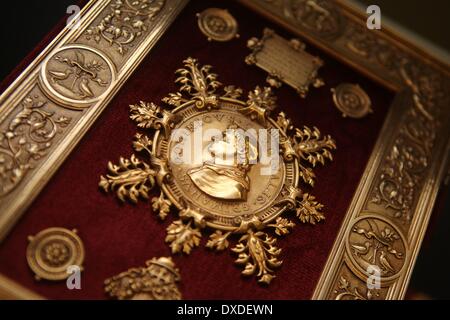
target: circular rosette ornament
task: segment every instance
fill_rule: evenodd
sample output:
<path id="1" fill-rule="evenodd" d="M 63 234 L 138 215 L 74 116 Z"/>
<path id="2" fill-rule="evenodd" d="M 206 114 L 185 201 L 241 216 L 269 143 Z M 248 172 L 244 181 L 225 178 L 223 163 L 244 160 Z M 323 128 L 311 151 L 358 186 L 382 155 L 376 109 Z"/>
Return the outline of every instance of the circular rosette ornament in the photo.
<path id="1" fill-rule="evenodd" d="M 299 189 L 300 182 L 313 186 L 315 177 L 311 168 L 333 158 L 331 152 L 335 147 L 335 142 L 328 136 L 322 136 L 317 128 L 296 128 L 282 111 L 273 119 L 272 114 L 276 106 L 276 99 L 269 88 L 255 88 L 246 99 L 241 99 L 242 90 L 234 86 L 224 86 L 222 95 L 217 91 L 222 85 L 208 65 L 200 66 L 195 59 L 187 58 L 182 69 L 176 71 L 180 92 L 170 94 L 161 101 L 169 108 L 163 108 L 153 103 L 142 102 L 131 106 L 131 118 L 146 132 L 137 134 L 133 145 L 136 152 L 143 156 L 132 155 L 129 159 L 121 158 L 118 164 L 108 163 L 108 174 L 101 177 L 100 187 L 107 191 L 115 192 L 119 199 L 135 202 L 140 198 L 149 199 L 149 190 L 158 184 L 161 194 L 151 199 L 152 209 L 162 219 L 166 218 L 172 207 L 176 208 L 178 218 L 167 229 L 166 241 L 170 246 L 173 253 L 183 252 L 188 255 L 193 248 L 199 246 L 203 232 L 209 230 L 208 248 L 219 251 L 224 250 L 236 242 L 231 249 L 237 256 L 236 263 L 243 266 L 245 275 L 256 275 L 259 282 L 269 284 L 274 277 L 274 270 L 282 264 L 275 237 L 287 235 L 295 224 L 285 214 L 293 212 L 301 222 L 314 224 L 324 219 L 321 204 L 311 195 Z"/>
<path id="2" fill-rule="evenodd" d="M 82 241 L 77 234 L 77 229 L 69 230 L 65 228 L 55 227 L 42 230 L 34 236 L 28 236 L 29 243 L 26 252 L 26 256 L 29 267 L 34 272 L 36 281 L 43 279 L 53 281 L 63 280 L 69 277 L 74 267 L 78 267 L 80 271 L 84 268 L 82 266 L 84 259 L 85 253 Z"/>

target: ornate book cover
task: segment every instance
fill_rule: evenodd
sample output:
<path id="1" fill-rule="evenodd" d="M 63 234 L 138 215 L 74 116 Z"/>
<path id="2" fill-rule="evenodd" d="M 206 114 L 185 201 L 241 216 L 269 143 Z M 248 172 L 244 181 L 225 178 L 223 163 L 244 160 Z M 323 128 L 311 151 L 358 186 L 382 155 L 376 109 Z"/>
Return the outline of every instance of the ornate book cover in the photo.
<path id="1" fill-rule="evenodd" d="M 101 0 L 84 3 L 78 20 L 56 30 L 38 46 L 25 66 L 2 83 L 0 101 L 0 298 L 100 299 L 403 299 L 447 166 L 449 143 L 449 66 L 387 28 L 372 31 L 366 27 L 367 15 L 344 1 L 276 1 Z M 238 132 L 252 129 L 258 137 L 268 132 L 269 140 L 278 142 L 268 148 L 271 159 L 278 159 L 275 172 L 271 162 L 259 163 L 265 154 L 251 138 Z M 183 148 L 187 139 L 194 136 L 198 126 L 217 131 L 209 137 L 207 151 Z M 171 156 L 184 158 L 189 150 L 194 158 L 205 153 L 214 160 L 176 163 Z M 375 273 L 375 286 L 367 286 Z"/>

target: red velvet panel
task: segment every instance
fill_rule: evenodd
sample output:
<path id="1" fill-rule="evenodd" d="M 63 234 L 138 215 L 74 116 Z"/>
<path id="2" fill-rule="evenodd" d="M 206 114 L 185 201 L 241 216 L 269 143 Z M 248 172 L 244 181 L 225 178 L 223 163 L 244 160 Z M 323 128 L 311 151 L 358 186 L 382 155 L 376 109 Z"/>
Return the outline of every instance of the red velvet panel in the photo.
<path id="1" fill-rule="evenodd" d="M 136 205 L 122 204 L 110 194 L 103 194 L 97 187 L 100 175 L 105 173 L 107 162 L 132 154 L 131 141 L 137 126 L 128 118 L 129 110 L 128 105 L 142 100 L 157 102 L 168 93 L 176 91 L 174 71 L 181 66 L 182 60 L 189 56 L 198 58 L 201 64 L 212 64 L 222 83 L 238 85 L 246 91 L 265 84 L 265 73 L 256 67 L 245 65 L 244 58 L 249 52 L 245 42 L 252 36 L 260 37 L 264 27 L 269 27 L 288 38 L 292 37 L 274 25 L 237 4 L 227 1 L 192 1 L 127 82 L 52 179 L 0 247 L 0 272 L 48 298 L 105 298 L 103 291 L 103 280 L 133 266 L 143 266 L 147 258 L 170 255 L 169 247 L 164 243 L 165 229 L 172 217 L 162 223 L 157 221 L 149 203 L 141 202 Z M 327 221 L 316 226 L 298 225 L 290 235 L 279 241 L 284 262 L 272 284 L 268 287 L 259 286 L 254 278 L 243 278 L 238 267 L 233 264 L 234 256 L 228 251 L 218 254 L 201 247 L 195 249 L 189 256 L 177 255 L 174 259 L 181 272 L 182 280 L 180 287 L 185 299 L 307 299 L 311 296 L 368 159 L 393 96 L 390 92 L 310 46 L 306 50 L 323 58 L 325 65 L 319 72 L 327 84 L 319 89 L 312 88 L 306 99 L 301 99 L 291 87 L 284 86 L 276 92 L 279 104 L 293 120 L 296 126 L 316 126 L 324 133 L 332 135 L 338 143 L 334 161 L 321 168 L 316 168 L 317 180 L 313 193 L 325 206 Z M 27 236 L 53 226 L 77 228 L 86 248 L 85 270 L 82 279 L 82 290 L 67 290 L 64 282 L 36 282 L 26 263 L 25 255 Z M 198 28 L 195 14 L 210 6 L 227 7 L 239 23 L 241 38 L 226 43 L 208 42 Z M 361 120 L 344 119 L 333 105 L 330 89 L 343 82 L 359 83 L 371 97 L 375 113 Z"/>

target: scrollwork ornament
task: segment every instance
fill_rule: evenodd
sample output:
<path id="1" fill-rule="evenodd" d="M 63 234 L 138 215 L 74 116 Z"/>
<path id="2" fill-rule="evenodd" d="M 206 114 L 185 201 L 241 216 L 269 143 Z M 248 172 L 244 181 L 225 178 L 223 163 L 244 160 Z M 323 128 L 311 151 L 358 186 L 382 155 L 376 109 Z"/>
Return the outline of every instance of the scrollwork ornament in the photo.
<path id="1" fill-rule="evenodd" d="M 217 91 L 222 85 L 208 65 L 201 66 L 196 59 L 188 58 L 184 62 L 184 67 L 176 71 L 179 91 L 168 95 L 163 101 L 164 107 L 144 102 L 130 106 L 131 117 L 144 133 L 137 134 L 133 143 L 136 154 L 129 159 L 121 158 L 118 165 L 108 164 L 108 174 L 101 177 L 99 186 L 106 191 L 115 192 L 119 200 L 135 202 L 139 199 L 150 201 L 153 209 L 162 220 L 177 210 L 177 218 L 167 228 L 166 240 L 173 254 L 181 253 L 188 254 L 200 245 L 203 234 L 211 231 L 205 246 L 211 250 L 224 251 L 228 248 L 237 255 L 236 264 L 243 266 L 243 274 L 247 276 L 255 275 L 260 283 L 269 284 L 275 277 L 275 270 L 282 265 L 281 250 L 277 244 L 276 236 L 285 236 L 292 232 L 295 225 L 294 220 L 284 216 L 292 212 L 300 222 L 314 224 L 324 220 L 323 207 L 312 195 L 303 191 L 299 180 L 312 186 L 315 177 L 312 170 L 317 165 L 324 165 L 327 160 L 332 160 L 331 152 L 337 147 L 331 137 L 322 135 L 317 128 L 296 128 L 282 111 L 276 120 L 270 116 L 278 104 L 270 88 L 257 87 L 249 93 L 246 101 L 240 100 L 242 90 L 234 86 L 225 86 L 223 95 Z M 179 157 L 197 153 L 195 146 L 188 143 L 196 130 L 204 127 L 216 129 L 217 134 L 202 142 L 208 144 L 207 151 L 212 155 L 220 154 L 222 146 L 232 155 L 232 162 L 223 162 L 219 156 L 207 161 L 178 161 Z M 248 131 L 266 129 L 271 132 L 266 136 L 267 142 L 280 140 L 280 144 L 271 145 L 268 151 L 270 161 L 267 165 L 258 160 L 261 156 L 250 136 L 246 138 L 239 132 L 244 129 Z M 161 188 L 159 195 L 149 199 L 150 190 L 157 185 Z M 263 174 L 269 168 L 274 171 Z M 273 169 L 276 160 L 278 167 Z"/>
<path id="2" fill-rule="evenodd" d="M 365 286 L 358 286 L 351 283 L 345 276 L 341 276 L 338 282 L 337 287 L 334 291 L 335 296 L 334 300 L 374 300 L 380 296 L 379 290 L 375 289 L 370 289 Z"/>
<path id="3" fill-rule="evenodd" d="M 272 88 L 280 88 L 283 82 L 295 89 L 298 94 L 304 99 L 308 93 L 310 86 L 318 88 L 324 85 L 323 79 L 318 76 L 318 71 L 323 64 L 323 62 L 319 57 L 311 55 L 305 51 L 306 45 L 297 39 L 287 40 L 277 34 L 272 29 L 264 28 L 262 37 L 259 39 L 255 37 L 250 38 L 247 42 L 247 47 L 252 51 L 245 59 L 246 65 L 255 65 L 268 73 L 266 81 Z"/>
<path id="4" fill-rule="evenodd" d="M 301 25 L 322 38 L 333 39 L 341 35 L 344 29 L 344 20 L 341 13 L 333 3 L 333 2 L 321 0 L 294 0 L 289 2 L 287 10 L 289 10 L 289 14 Z"/>
<path id="5" fill-rule="evenodd" d="M 125 55 L 129 49 L 143 34 L 149 30 L 149 21 L 152 21 L 159 13 L 165 4 L 166 0 L 116 0 L 111 1 L 110 12 L 102 18 L 99 23 L 88 28 L 85 33 L 86 39 L 97 43 L 104 41 L 115 48 L 120 55 Z"/>
<path id="6" fill-rule="evenodd" d="M 0 134 L 0 197 L 4 196 L 14 189 L 26 175 L 28 171 L 33 169 L 35 163 L 47 155 L 48 151 L 54 143 L 55 139 L 60 132 L 70 124 L 71 118 L 65 116 L 52 111 L 47 110 L 47 101 L 37 96 L 28 96 L 21 101 L 22 110 L 16 114 L 9 124 Z"/>

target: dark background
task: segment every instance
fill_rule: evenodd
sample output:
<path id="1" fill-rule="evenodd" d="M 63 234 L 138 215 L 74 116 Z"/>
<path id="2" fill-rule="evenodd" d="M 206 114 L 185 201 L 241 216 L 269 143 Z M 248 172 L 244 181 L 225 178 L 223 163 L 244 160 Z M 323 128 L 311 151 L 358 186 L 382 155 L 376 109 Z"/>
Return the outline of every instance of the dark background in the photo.
<path id="1" fill-rule="evenodd" d="M 69 16 L 66 12 L 68 5 L 77 4 L 77 0 L 62 0 L 54 1 L 30 0 L 25 2 L 9 1 L 2 2 L 2 19 L 0 19 L 0 41 L 1 45 L 0 74 L 0 81 L 6 77 L 64 16 Z M 450 275 L 447 269 L 450 258 L 450 251 L 448 247 L 450 240 L 449 228 L 450 224 L 450 199 L 447 186 L 441 190 L 437 203 L 437 209 L 434 214 L 412 276 L 408 298 L 420 298 L 449 299 Z M 450 0 L 432 0 L 428 1 L 418 0 L 381 0 L 377 1 L 359 0 L 362 4 L 378 4 L 382 12 L 382 17 L 388 17 L 445 50 L 450 51 L 450 38 L 448 34 L 450 24 L 448 15 L 450 11 Z"/>
<path id="2" fill-rule="evenodd" d="M 355 0 L 365 5 L 370 5 L 374 4 L 380 6 L 383 18 L 384 15 L 407 29 L 412 31 L 423 38 L 447 51 L 450 51 L 450 37 L 448 33 L 450 29 L 450 1 L 446 0 L 430 0 L 428 1 L 420 0 Z"/>

